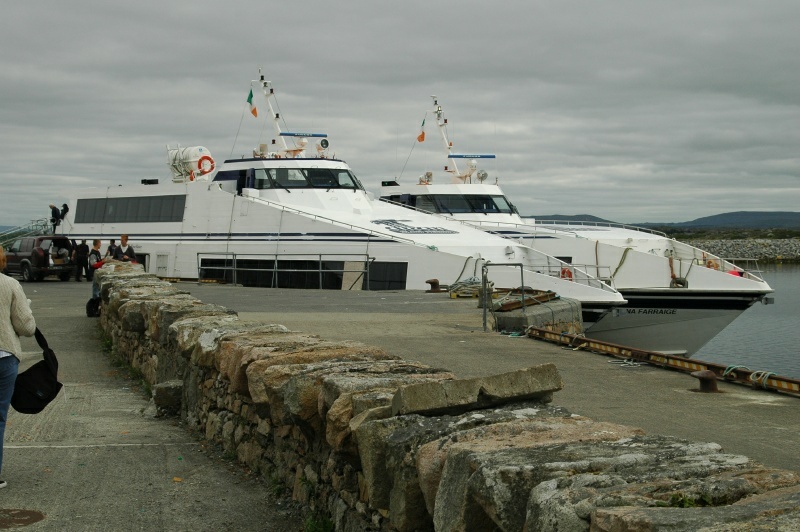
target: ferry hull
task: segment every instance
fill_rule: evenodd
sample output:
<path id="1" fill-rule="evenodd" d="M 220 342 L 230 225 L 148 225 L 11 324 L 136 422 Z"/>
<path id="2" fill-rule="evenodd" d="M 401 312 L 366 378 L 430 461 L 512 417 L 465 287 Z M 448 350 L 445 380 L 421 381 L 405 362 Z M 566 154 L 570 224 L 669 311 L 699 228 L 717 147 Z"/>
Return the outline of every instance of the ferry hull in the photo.
<path id="1" fill-rule="evenodd" d="M 629 304 L 602 313 L 593 323 L 587 324 L 586 337 L 652 351 L 690 357 L 695 353 L 751 306 L 761 300 L 763 296 L 734 296 L 722 293 L 698 293 L 691 296 L 654 292 L 621 291 Z"/>

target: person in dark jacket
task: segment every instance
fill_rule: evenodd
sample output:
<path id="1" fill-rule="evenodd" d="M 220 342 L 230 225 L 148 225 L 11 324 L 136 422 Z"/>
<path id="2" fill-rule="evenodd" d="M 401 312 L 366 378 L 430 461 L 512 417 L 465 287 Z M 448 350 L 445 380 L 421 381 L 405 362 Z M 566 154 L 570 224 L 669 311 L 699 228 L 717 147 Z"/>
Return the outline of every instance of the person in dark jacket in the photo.
<path id="1" fill-rule="evenodd" d="M 51 216 L 50 221 L 52 225 L 53 229 L 53 235 L 56 231 L 56 227 L 60 224 L 61 219 L 61 215 L 59 209 L 55 205 L 51 203 L 50 205 L 51 211 Z"/>
<path id="2" fill-rule="evenodd" d="M 121 235 L 120 240 L 120 245 L 115 248 L 113 258 L 120 261 L 129 262 L 136 262 L 136 257 L 135 252 L 132 247 L 128 243 L 128 235 Z"/>
<path id="3" fill-rule="evenodd" d="M 111 239 L 108 247 L 106 253 L 103 258 L 114 258 L 114 253 L 117 247 L 117 245 L 115 239 Z"/>
<path id="4" fill-rule="evenodd" d="M 72 258 L 76 266 L 75 276 L 76 274 L 76 281 L 81 282 L 81 277 L 84 273 L 88 280 L 90 277 L 88 260 L 89 252 L 90 252 L 89 247 L 86 243 L 86 240 L 81 240 L 81 243 L 77 245 L 74 249 Z"/>

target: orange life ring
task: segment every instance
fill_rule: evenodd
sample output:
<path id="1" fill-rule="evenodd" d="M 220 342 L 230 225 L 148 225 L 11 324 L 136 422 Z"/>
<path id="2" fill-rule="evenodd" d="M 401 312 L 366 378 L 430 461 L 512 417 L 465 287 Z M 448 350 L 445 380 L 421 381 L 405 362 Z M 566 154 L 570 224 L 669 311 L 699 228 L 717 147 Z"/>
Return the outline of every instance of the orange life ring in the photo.
<path id="1" fill-rule="evenodd" d="M 198 159 L 197 164 L 198 170 L 200 175 L 205 175 L 210 173 L 214 171 L 215 167 L 215 163 L 212 157 L 208 155 L 203 155 Z M 203 164 L 207 161 L 209 164 L 207 165 Z"/>
<path id="2" fill-rule="evenodd" d="M 573 280 L 573 274 L 571 270 L 567 267 L 563 267 L 560 272 L 560 278 L 569 280 Z"/>

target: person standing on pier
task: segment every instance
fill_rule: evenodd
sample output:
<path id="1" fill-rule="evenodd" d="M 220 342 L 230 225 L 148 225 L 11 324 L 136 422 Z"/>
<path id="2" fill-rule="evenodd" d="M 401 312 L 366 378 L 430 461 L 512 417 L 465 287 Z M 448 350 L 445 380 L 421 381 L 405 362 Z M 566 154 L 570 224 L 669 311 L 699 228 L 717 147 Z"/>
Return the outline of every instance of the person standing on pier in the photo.
<path id="1" fill-rule="evenodd" d="M 76 277 L 76 281 L 80 282 L 82 274 L 85 274 L 86 278 L 90 279 L 88 258 L 90 252 L 89 247 L 86 243 L 86 240 L 81 240 L 80 244 L 76 246 L 73 252 L 73 259 L 76 265 L 75 275 Z"/>
<path id="2" fill-rule="evenodd" d="M 102 256 L 100 250 L 101 244 L 101 240 L 97 239 L 93 239 L 93 248 L 89 251 L 88 264 L 89 266 L 87 270 L 87 281 L 93 281 L 94 271 L 98 266 L 96 266 L 98 262 L 102 261 Z"/>
<path id="3" fill-rule="evenodd" d="M 114 253 L 117 247 L 115 239 L 111 239 L 108 247 L 106 253 L 103 258 L 114 258 Z"/>
<path id="4" fill-rule="evenodd" d="M 18 372 L 19 360 L 16 356 L 22 352 L 19 336 L 34 336 L 36 329 L 36 323 L 30 308 L 29 301 L 18 281 L 0 273 L 0 474 L 2 472 L 3 444 L 7 416 Z M 0 272 L 6 268 L 6 258 L 2 248 L 0 248 Z M 6 488 L 7 482 L 0 479 L 0 488 Z"/>
<path id="5" fill-rule="evenodd" d="M 126 262 L 136 262 L 136 256 L 134 251 L 132 247 L 128 243 L 128 235 L 123 234 L 120 238 L 120 245 L 115 249 L 113 257 L 114 259 Z"/>

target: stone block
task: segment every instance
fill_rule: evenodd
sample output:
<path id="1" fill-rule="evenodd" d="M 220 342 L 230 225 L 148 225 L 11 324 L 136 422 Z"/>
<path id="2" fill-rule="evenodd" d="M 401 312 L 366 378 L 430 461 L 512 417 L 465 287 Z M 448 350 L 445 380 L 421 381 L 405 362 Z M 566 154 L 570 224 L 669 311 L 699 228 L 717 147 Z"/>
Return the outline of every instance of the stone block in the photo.
<path id="1" fill-rule="evenodd" d="M 178 380 L 172 380 L 166 382 L 155 384 L 152 388 L 152 392 L 154 403 L 160 413 L 171 415 L 176 415 L 180 413 L 182 404 L 183 386 L 183 382 Z"/>
<path id="2" fill-rule="evenodd" d="M 619 506 L 667 506 L 681 500 L 719 504 L 739 492 L 738 482 L 722 482 L 720 478 L 743 476 L 758 469 L 745 457 L 723 454 L 717 444 L 697 444 L 663 436 L 644 436 L 607 440 L 603 436 L 604 430 L 597 431 L 601 439 L 590 440 L 572 436 L 569 441 L 554 445 L 544 442 L 501 448 L 490 449 L 487 441 L 477 448 L 469 444 L 455 443 L 448 452 L 435 501 L 434 522 L 438 530 L 461 530 L 466 522 L 496 523 L 506 529 L 527 530 L 556 529 L 561 530 L 588 529 L 591 514 L 595 509 Z M 725 492 L 723 499 L 714 498 Z"/>
<path id="3" fill-rule="evenodd" d="M 597 508 L 592 514 L 590 531 L 595 532 L 635 532 L 649 530 L 700 530 L 712 532 L 793 531 L 797 530 L 800 523 L 800 485 L 774 490 L 742 500 L 728 506 L 680 508 L 646 507 Z"/>
<path id="4" fill-rule="evenodd" d="M 413 413 L 425 415 L 452 414 L 503 404 L 507 402 L 538 398 L 550 401 L 553 392 L 562 389 L 563 383 L 554 364 L 546 364 L 493 376 L 440 382 L 428 382 L 409 385 L 399 389 L 392 400 L 393 415 L 403 415 Z"/>
<path id="5" fill-rule="evenodd" d="M 526 306 L 524 313 L 521 309 L 508 312 L 495 312 L 495 327 L 497 331 L 518 332 L 523 332 L 530 326 L 547 329 L 559 333 L 566 332 L 572 334 L 579 334 L 583 332 L 583 326 L 580 301 L 566 298 L 561 298 L 544 303 Z"/>
<path id="6" fill-rule="evenodd" d="M 388 408 L 368 410 L 352 419 L 351 426 L 357 444 L 369 502 L 373 508 L 386 510 L 386 515 L 391 517 L 392 525 L 400 530 L 424 529 L 430 526 L 430 517 L 432 513 L 427 511 L 417 471 L 416 454 L 426 443 L 438 441 L 450 435 L 456 440 L 462 432 L 478 427 L 508 422 L 537 416 L 543 411 L 553 415 L 569 416 L 565 410 L 531 401 L 519 404 L 509 405 L 479 413 L 475 412 L 458 416 L 444 416 L 434 417 L 410 415 L 381 419 L 382 415 L 386 416 Z M 361 418 L 379 418 L 372 421 Z"/>

